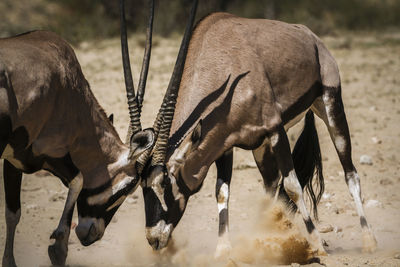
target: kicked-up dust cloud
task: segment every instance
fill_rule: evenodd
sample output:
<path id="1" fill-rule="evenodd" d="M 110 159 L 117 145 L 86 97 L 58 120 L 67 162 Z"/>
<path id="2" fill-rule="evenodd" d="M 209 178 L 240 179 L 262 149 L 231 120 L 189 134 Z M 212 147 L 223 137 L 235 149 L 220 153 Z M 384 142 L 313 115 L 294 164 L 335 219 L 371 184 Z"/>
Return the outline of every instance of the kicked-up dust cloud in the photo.
<path id="1" fill-rule="evenodd" d="M 304 235 L 293 221 L 293 217 L 285 208 L 283 204 L 279 202 L 275 203 L 272 198 L 268 197 L 259 202 L 259 214 L 258 218 L 252 218 L 254 221 L 254 227 L 249 228 L 248 231 L 240 233 L 237 238 L 232 238 L 232 249 L 229 255 L 221 259 L 215 259 L 213 253 L 207 254 L 203 252 L 194 253 L 187 250 L 187 243 L 190 239 L 184 242 L 180 242 L 170 241 L 168 247 L 160 252 L 151 252 L 146 248 L 147 253 L 141 254 L 148 256 L 150 261 L 157 266 L 192 266 L 196 267 L 205 266 L 223 266 L 230 267 L 246 265 L 259 266 L 282 264 L 298 263 L 303 264 L 309 262 L 313 255 L 312 250 Z M 210 247 L 215 245 L 210 240 Z"/>
<path id="2" fill-rule="evenodd" d="M 313 256 L 312 250 L 308 242 L 296 224 L 293 223 L 293 216 L 288 213 L 283 204 L 279 202 L 275 203 L 269 198 L 262 201 L 260 205 L 259 217 L 256 222 L 252 232 L 244 233 L 235 243 L 230 256 L 233 261 L 259 265 L 266 264 L 279 264 L 302 263 L 307 263 Z"/>

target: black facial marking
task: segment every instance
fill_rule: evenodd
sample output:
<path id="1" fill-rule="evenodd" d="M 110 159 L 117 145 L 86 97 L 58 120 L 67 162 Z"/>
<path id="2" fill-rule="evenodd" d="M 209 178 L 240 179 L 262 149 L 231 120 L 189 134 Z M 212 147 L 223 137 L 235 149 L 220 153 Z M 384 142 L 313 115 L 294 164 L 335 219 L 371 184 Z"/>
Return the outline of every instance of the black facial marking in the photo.
<path id="1" fill-rule="evenodd" d="M 228 210 L 224 208 L 224 209 L 221 210 L 219 214 L 219 236 L 220 236 L 225 233 L 225 231 L 228 225 L 228 218 L 229 220 L 228 214 Z"/>
<path id="2" fill-rule="evenodd" d="M 96 188 L 90 189 L 82 189 L 79 195 L 77 202 L 78 212 L 79 216 L 84 217 L 103 218 L 106 226 L 108 225 L 116 211 L 117 211 L 120 205 L 118 205 L 107 211 L 107 209 L 115 203 L 119 198 L 123 196 L 127 196 L 136 186 L 138 179 L 134 179 L 131 183 L 127 184 L 124 188 L 117 193 L 113 195 L 108 199 L 106 203 L 98 205 L 90 205 L 87 201 L 90 196 L 96 195 L 102 193 L 106 190 L 111 186 L 111 181 L 108 182 Z"/>
<path id="3" fill-rule="evenodd" d="M 161 220 L 167 221 L 166 220 L 166 215 L 162 208 L 162 206 L 158 198 L 152 189 L 148 187 L 144 187 L 146 188 L 143 188 L 143 194 L 145 202 L 145 211 L 146 223 L 146 227 L 152 227 L 156 225 Z"/>
<path id="4" fill-rule="evenodd" d="M 308 233 L 311 234 L 315 229 L 315 227 L 310 217 L 308 217 L 308 218 L 304 220 L 306 227 Z"/>
<path id="5" fill-rule="evenodd" d="M 367 227 L 368 227 L 368 225 L 365 217 L 363 216 L 361 216 L 360 219 L 360 223 L 362 227 L 362 228 Z"/>

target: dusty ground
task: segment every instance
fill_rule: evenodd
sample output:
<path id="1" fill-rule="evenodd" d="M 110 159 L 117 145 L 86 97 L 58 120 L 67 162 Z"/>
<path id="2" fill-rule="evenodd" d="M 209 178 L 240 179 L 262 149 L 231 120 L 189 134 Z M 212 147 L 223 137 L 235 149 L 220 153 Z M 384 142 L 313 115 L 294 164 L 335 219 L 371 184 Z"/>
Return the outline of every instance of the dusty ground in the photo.
<path id="1" fill-rule="evenodd" d="M 326 196 L 319 205 L 321 221 L 319 227 L 329 224 L 343 231 L 321 234 L 329 245 L 329 257 L 321 257 L 321 262 L 329 266 L 400 266 L 400 213 L 398 209 L 400 202 L 400 152 L 400 32 L 388 34 L 347 34 L 323 38 L 337 60 L 340 68 L 343 85 L 343 97 L 353 143 L 353 158 L 360 174 L 367 218 L 375 231 L 379 248 L 375 254 L 362 254 L 361 249 L 361 236 L 358 216 L 346 186 L 340 164 L 324 125 L 317 121 L 323 159 L 326 182 Z M 71 265 L 88 266 L 155 266 L 163 263 L 150 249 L 144 236 L 144 211 L 141 190 L 139 189 L 122 206 L 109 226 L 102 240 L 89 247 L 81 246 L 74 233 L 71 234 L 67 263 Z M 49 174 L 43 172 L 35 175 L 25 175 L 22 188 L 22 201 L 23 205 L 21 221 L 17 229 L 15 244 L 15 255 L 18 266 L 45 266 L 51 264 L 46 253 L 50 234 L 56 226 L 60 217 L 66 194 L 66 190 L 60 182 Z M 216 176 L 215 167 L 212 167 L 201 191 L 190 200 L 186 213 L 174 234 L 179 252 L 168 264 L 204 266 L 217 264 L 210 261 L 217 242 L 217 208 L 214 196 L 214 187 Z M 125 138 L 128 116 L 122 77 L 119 40 L 113 39 L 95 43 L 83 43 L 76 50 L 79 61 L 96 97 L 108 113 L 114 113 L 116 127 L 122 138 Z M 260 175 L 254 163 L 250 152 L 236 149 L 234 159 L 234 169 L 231 190 L 230 212 L 231 234 L 234 246 L 238 245 L 257 220 L 260 208 L 265 198 Z M 142 120 L 147 128 L 151 126 L 161 101 L 177 51 L 179 40 L 155 38 L 155 43 Z M 134 63 L 133 70 L 137 82 L 141 60 L 143 37 L 130 39 L 130 45 Z M 0 251 L 3 251 L 5 238 L 4 201 L 4 187 L 0 186 Z M 363 165 L 359 163 L 360 156 L 365 154 L 372 158 L 373 165 Z M 295 138 L 292 131 L 289 136 L 292 142 Z M 236 261 L 240 267 L 246 264 Z"/>

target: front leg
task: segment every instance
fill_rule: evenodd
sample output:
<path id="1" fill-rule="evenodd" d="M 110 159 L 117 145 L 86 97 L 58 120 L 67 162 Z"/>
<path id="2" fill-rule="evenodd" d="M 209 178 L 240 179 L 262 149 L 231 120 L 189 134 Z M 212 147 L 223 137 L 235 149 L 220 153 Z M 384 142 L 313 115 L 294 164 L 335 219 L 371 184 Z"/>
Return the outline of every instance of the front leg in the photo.
<path id="1" fill-rule="evenodd" d="M 16 266 L 15 260 L 13 252 L 14 238 L 17 225 L 19 222 L 21 214 L 20 197 L 21 184 L 22 176 L 22 172 L 15 168 L 11 163 L 4 159 L 3 171 L 4 177 L 4 186 L 6 202 L 6 210 L 5 214 L 6 220 L 6 228 L 7 226 L 5 246 L 2 262 L 2 266 L 7 267 L 12 267 Z"/>
<path id="2" fill-rule="evenodd" d="M 229 216 L 228 211 L 229 191 L 230 183 L 232 175 L 233 155 L 233 150 L 231 149 L 226 152 L 218 159 L 216 160 L 217 172 L 216 193 L 216 197 L 218 206 L 219 218 L 219 224 L 218 241 L 217 246 L 214 257 L 218 259 L 224 257 L 228 255 L 231 249 L 231 245 L 229 239 Z"/>
<path id="3" fill-rule="evenodd" d="M 295 171 L 292 158 L 290 151 L 290 147 L 286 132 L 285 131 L 283 126 L 281 126 L 270 136 L 272 149 L 283 178 L 283 186 L 290 199 L 296 204 L 303 218 L 309 235 L 308 239 L 312 246 L 316 251 L 316 255 L 328 255 L 322 245 L 322 241 L 319 233 L 312 221 L 308 211 L 307 211 L 303 196 L 303 192 Z"/>
<path id="4" fill-rule="evenodd" d="M 48 246 L 48 253 L 51 261 L 53 265 L 61 266 L 65 265 L 65 263 L 68 251 L 68 243 L 74 207 L 79 194 L 82 188 L 83 180 L 80 174 L 70 182 L 68 194 L 63 212 L 57 228 L 50 237 L 50 239 L 55 239 L 55 244 Z"/>

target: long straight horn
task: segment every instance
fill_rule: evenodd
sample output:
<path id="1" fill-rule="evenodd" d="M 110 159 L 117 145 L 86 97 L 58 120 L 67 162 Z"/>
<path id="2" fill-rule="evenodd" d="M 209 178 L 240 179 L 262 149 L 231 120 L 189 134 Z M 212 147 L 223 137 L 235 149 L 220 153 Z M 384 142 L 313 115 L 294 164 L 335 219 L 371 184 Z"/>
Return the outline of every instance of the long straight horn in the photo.
<path id="1" fill-rule="evenodd" d="M 149 0 L 150 12 L 150 14 L 147 28 L 147 32 L 145 50 L 140 77 L 137 94 L 137 101 L 139 110 L 139 114 L 141 113 L 143 100 L 144 98 L 146 84 L 148 73 L 151 54 L 152 42 L 152 31 L 153 27 L 154 9 L 154 0 Z"/>
<path id="2" fill-rule="evenodd" d="M 198 3 L 198 0 L 194 0 L 192 7 L 188 24 L 186 28 L 174 69 L 165 95 L 164 97 L 162 106 L 160 110 L 161 114 L 158 119 L 162 119 L 162 125 L 159 133 L 157 139 L 155 146 L 151 165 L 163 164 L 165 160 L 168 139 L 173 118 L 175 109 L 176 101 L 184 69 L 185 62 L 191 37 Z M 154 123 L 159 125 L 159 122 Z"/>
<path id="3" fill-rule="evenodd" d="M 130 117 L 129 133 L 133 134 L 141 130 L 140 115 L 138 105 L 136 101 L 132 76 L 130 64 L 129 53 L 127 38 L 127 34 L 125 14 L 124 0 L 120 0 L 120 7 L 121 29 L 121 46 L 123 66 L 125 80 L 125 84 L 128 102 L 128 105 Z M 127 137 L 130 138 L 130 136 Z"/>

